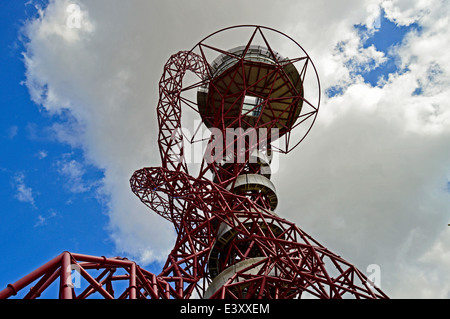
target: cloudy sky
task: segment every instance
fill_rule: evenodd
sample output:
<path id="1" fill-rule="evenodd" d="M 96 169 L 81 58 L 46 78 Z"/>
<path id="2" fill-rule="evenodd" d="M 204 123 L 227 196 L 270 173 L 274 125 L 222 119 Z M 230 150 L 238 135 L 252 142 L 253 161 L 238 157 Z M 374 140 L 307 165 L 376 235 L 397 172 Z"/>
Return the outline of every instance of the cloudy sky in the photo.
<path id="1" fill-rule="evenodd" d="M 277 188 L 279 199 L 278 214 L 291 220 L 334 252 L 353 263 L 369 276 L 372 264 L 379 265 L 381 288 L 392 298 L 450 298 L 450 145 L 450 2 L 442 0 L 253 1 L 191 1 L 31 0 L 1 2 L 1 51 L 0 176 L 2 206 L 0 210 L 0 288 L 4 287 L 65 250 L 93 255 L 126 256 L 157 274 L 175 239 L 171 224 L 147 210 L 131 192 L 128 181 L 134 171 L 145 166 L 160 166 L 156 145 L 156 109 L 159 79 L 163 66 L 171 54 L 191 48 L 206 35 L 225 27 L 240 24 L 255 24 L 276 28 L 297 40 L 313 59 L 321 80 L 322 102 L 315 126 L 302 144 L 289 154 L 280 157 L 281 167 L 272 179 Z"/>

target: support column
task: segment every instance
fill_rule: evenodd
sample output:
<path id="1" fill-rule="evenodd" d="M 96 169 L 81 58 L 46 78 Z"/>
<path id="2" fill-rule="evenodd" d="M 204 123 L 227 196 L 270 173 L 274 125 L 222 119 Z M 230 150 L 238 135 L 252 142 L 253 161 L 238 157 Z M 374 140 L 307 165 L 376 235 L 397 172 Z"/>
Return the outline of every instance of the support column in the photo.
<path id="1" fill-rule="evenodd" d="M 65 252 L 62 257 L 61 265 L 60 288 L 60 293 L 61 299 L 72 299 L 73 297 L 72 290 L 73 286 L 72 282 L 71 273 L 72 269 L 71 268 L 71 256 L 69 252 Z"/>

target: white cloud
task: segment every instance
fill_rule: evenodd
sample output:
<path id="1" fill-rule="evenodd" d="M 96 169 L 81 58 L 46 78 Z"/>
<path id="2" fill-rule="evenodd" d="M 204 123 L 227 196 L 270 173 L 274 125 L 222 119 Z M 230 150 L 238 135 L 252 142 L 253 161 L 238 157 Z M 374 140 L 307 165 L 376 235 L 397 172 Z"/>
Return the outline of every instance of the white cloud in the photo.
<path id="1" fill-rule="evenodd" d="M 390 20 L 395 21 L 399 25 L 409 25 L 417 22 L 430 15 L 432 11 L 439 14 L 439 10 L 435 10 L 436 8 L 443 9 L 441 5 L 445 6 L 445 2 L 444 4 L 443 1 L 435 0 L 422 0 L 413 2 L 406 0 L 386 0 L 382 2 L 382 6 L 385 11 L 387 16 Z M 442 10 L 440 13 L 443 14 Z"/>
<path id="2" fill-rule="evenodd" d="M 57 216 L 57 212 L 52 209 L 50 209 L 48 213 L 45 216 L 41 214 L 38 215 L 37 220 L 34 225 L 35 228 L 40 227 L 47 225 L 48 221 L 53 218 Z"/>
<path id="3" fill-rule="evenodd" d="M 18 127 L 16 126 L 12 126 L 8 128 L 7 133 L 7 137 L 10 139 L 12 139 L 17 136 L 18 132 Z"/>
<path id="4" fill-rule="evenodd" d="M 48 156 L 48 152 L 45 150 L 41 150 L 39 151 L 34 155 L 38 158 L 42 160 L 43 159 L 47 157 Z"/>
<path id="5" fill-rule="evenodd" d="M 206 35 L 223 27 L 243 23 L 255 23 L 277 28 L 293 37 L 308 51 L 318 69 L 323 89 L 338 86 L 345 88 L 341 95 L 324 99 L 315 127 L 301 146 L 289 155 L 281 156 L 282 168 L 273 178 L 280 198 L 279 214 L 288 217 L 334 251 L 364 270 L 368 264 L 379 264 L 382 270 L 381 285 L 390 296 L 438 297 L 447 296 L 449 287 L 439 286 L 437 278 L 450 283 L 446 268 L 432 265 L 448 263 L 444 242 L 449 209 L 447 183 L 450 178 L 449 165 L 450 118 L 449 97 L 450 54 L 448 50 L 449 5 L 442 1 L 342 1 L 290 1 L 282 5 L 272 1 L 225 1 L 220 3 L 196 0 L 188 2 L 108 1 L 79 1 L 84 25 L 80 28 L 67 28 L 67 0 L 52 1 L 42 17 L 29 23 L 26 29 L 29 41 L 25 57 L 27 72 L 26 84 L 34 101 L 41 104 L 50 112 L 56 114 L 70 110 L 77 128 L 64 129 L 59 122 L 54 125 L 60 140 L 82 148 L 87 159 L 105 172 L 102 191 L 108 200 L 111 235 L 119 251 L 145 262 L 164 259 L 174 240 L 172 226 L 145 208 L 131 192 L 128 181 L 134 170 L 147 166 L 160 166 L 156 146 L 156 108 L 159 78 L 163 65 L 172 53 L 190 48 Z M 353 25 L 367 23 L 369 28 L 375 25 L 380 6 L 385 10 L 388 18 L 403 25 L 418 23 L 422 30 L 410 34 L 395 50 L 402 73 L 392 74 L 378 87 L 372 87 L 354 75 L 356 69 L 373 68 L 385 62 L 385 56 L 374 47 L 364 48 Z M 339 44 L 345 44 L 342 51 L 335 51 Z M 419 86 L 422 94 L 413 94 Z"/>
<path id="6" fill-rule="evenodd" d="M 32 188 L 25 185 L 25 174 L 21 172 L 19 172 L 14 176 L 13 181 L 13 187 L 14 187 L 16 191 L 15 198 L 22 202 L 28 203 L 30 204 L 34 207 L 36 207 Z"/>
<path id="7" fill-rule="evenodd" d="M 441 2 L 428 7 L 427 15 L 420 9 L 404 13 L 410 18 L 416 14 L 422 31 L 410 33 L 397 49 L 401 73 L 390 75 L 388 81 L 379 87 L 372 87 L 358 79 L 348 83 L 344 94 L 325 100 L 317 123 L 311 134 L 296 155 L 291 154 L 286 159 L 289 168 L 276 177 L 278 184 L 289 184 L 290 175 L 301 176 L 302 180 L 296 188 L 282 186 L 280 207 L 308 231 L 334 251 L 340 251 L 341 255 L 354 262 L 363 269 L 370 263 L 381 264 L 382 273 L 382 287 L 394 297 L 437 298 L 448 297 L 449 286 L 438 282 L 448 282 L 448 273 L 441 264 L 446 262 L 445 244 L 450 198 L 447 185 L 450 174 L 450 110 L 447 102 L 450 97 L 449 84 L 450 72 L 446 69 L 450 55 L 445 49 L 449 43 L 444 30 L 448 28 L 449 5 Z M 422 89 L 421 95 L 412 94 L 420 84 Z M 297 198 L 300 204 L 288 202 L 290 198 Z M 402 11 L 398 9 L 396 17 L 400 20 Z M 437 25 L 431 21 L 448 21 Z M 296 212 L 294 206 L 301 206 L 301 210 Z"/>
<path id="8" fill-rule="evenodd" d="M 92 187 L 92 185 L 87 185 L 83 179 L 84 173 L 85 175 L 85 170 L 82 164 L 77 161 L 73 159 L 72 160 L 68 159 L 64 159 L 56 162 L 58 172 L 63 176 L 62 184 L 73 193 L 83 193 L 90 190 Z"/>
<path id="9" fill-rule="evenodd" d="M 46 221 L 46 218 L 41 215 L 38 215 L 38 219 L 34 225 L 34 227 L 40 227 L 44 225 L 45 225 Z"/>

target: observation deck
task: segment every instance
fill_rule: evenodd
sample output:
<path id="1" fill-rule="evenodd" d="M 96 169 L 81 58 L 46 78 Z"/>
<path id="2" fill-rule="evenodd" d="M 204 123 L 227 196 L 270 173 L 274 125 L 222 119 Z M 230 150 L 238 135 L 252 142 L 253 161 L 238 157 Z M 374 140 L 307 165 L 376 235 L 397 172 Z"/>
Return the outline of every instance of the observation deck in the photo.
<path id="1" fill-rule="evenodd" d="M 201 87 L 197 93 L 198 108 L 203 121 L 207 127 L 228 128 L 279 128 L 279 136 L 286 133 L 293 125 L 301 112 L 303 101 L 303 89 L 300 74 L 291 61 L 277 53 L 261 46 L 251 45 L 248 47 L 242 46 L 232 49 L 216 58 L 210 65 L 207 84 Z"/>

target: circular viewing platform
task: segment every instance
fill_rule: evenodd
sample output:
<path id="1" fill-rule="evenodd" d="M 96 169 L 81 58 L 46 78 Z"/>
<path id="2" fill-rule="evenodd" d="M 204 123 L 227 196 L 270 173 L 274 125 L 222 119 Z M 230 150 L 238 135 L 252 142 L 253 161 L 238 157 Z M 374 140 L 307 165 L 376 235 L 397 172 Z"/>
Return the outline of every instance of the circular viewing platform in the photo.
<path id="1" fill-rule="evenodd" d="M 228 128 L 268 128 L 279 128 L 279 137 L 291 129 L 301 112 L 303 101 L 303 87 L 299 72 L 290 60 L 262 46 L 250 45 L 237 47 L 217 57 L 211 64 L 207 80 L 197 93 L 198 108 L 203 121 L 207 127 Z"/>

